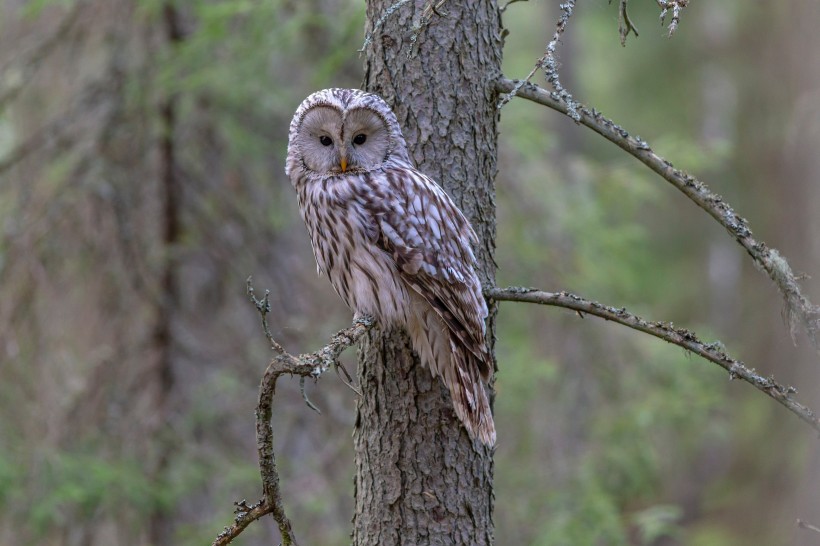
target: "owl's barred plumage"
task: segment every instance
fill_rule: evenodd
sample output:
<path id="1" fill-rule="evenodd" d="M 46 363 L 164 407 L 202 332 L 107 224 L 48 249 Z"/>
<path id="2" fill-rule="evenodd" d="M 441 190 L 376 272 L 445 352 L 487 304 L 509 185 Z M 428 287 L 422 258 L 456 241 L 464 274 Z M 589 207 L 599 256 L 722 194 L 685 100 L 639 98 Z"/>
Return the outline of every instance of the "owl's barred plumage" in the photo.
<path id="1" fill-rule="evenodd" d="M 449 387 L 455 411 L 471 436 L 491 446 L 495 443 L 495 429 L 484 384 L 491 375 L 491 359 L 485 343 L 485 322 L 488 312 L 474 268 L 475 258 L 471 247 L 479 241 L 468 221 L 442 188 L 412 165 L 396 116 L 379 96 L 356 90 L 328 89 L 311 94 L 297 109 L 290 127 L 286 172 L 296 190 L 301 213 L 309 232 L 319 274 L 326 273 L 336 292 L 356 314 L 371 314 L 383 324 L 404 326 L 421 361 Z"/>

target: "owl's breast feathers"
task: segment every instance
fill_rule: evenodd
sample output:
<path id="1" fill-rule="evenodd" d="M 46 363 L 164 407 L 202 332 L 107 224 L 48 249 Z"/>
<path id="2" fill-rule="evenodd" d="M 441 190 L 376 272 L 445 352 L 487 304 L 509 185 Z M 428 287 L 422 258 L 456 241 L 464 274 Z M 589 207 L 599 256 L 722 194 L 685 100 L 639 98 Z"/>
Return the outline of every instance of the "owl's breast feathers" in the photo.
<path id="1" fill-rule="evenodd" d="M 332 286 L 346 304 L 356 313 L 375 315 L 381 322 L 404 325 L 407 321 L 409 301 L 406 287 L 398 275 L 393 259 L 377 247 L 378 225 L 372 211 L 367 209 L 362 174 L 317 178 L 297 187 L 301 212 L 311 238 L 312 247 L 319 271 L 326 273 Z"/>

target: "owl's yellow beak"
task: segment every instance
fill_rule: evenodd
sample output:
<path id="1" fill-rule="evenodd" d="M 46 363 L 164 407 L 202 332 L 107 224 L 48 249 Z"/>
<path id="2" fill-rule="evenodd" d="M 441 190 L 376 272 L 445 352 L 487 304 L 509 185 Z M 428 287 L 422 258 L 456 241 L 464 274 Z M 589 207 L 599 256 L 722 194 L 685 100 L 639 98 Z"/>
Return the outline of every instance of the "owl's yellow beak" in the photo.
<path id="1" fill-rule="evenodd" d="M 342 172 L 346 172 L 347 166 L 347 161 L 346 157 L 342 157 L 340 161 L 340 165 Z"/>

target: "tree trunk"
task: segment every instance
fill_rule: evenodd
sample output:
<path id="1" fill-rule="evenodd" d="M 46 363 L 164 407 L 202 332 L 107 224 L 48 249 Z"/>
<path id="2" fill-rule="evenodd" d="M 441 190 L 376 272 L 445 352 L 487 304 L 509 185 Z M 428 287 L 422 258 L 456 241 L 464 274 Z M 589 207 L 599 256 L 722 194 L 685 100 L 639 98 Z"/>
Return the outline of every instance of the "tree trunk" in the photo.
<path id="1" fill-rule="evenodd" d="M 441 381 L 420 365 L 403 331 L 373 331 L 361 346 L 359 376 L 363 395 L 358 404 L 354 438 L 356 459 L 354 545 L 433 544 L 485 545 L 493 543 L 492 451 L 471 440 L 453 412 L 449 393 Z M 481 241 L 477 250 L 479 276 L 484 284 L 494 282 L 495 203 L 493 182 L 496 172 L 497 112 L 492 80 L 500 71 L 501 54 L 500 17 L 495 2 L 482 0 L 448 2 L 434 12 L 424 0 L 409 2 L 386 18 L 373 34 L 374 25 L 395 2 L 391 0 L 369 0 L 367 4 L 368 34 L 374 38 L 366 50 L 366 89 L 382 96 L 391 105 L 403 129 L 411 154 L 420 169 L 441 184 L 470 220 Z M 494 326 L 492 319 L 488 325 L 488 342 L 492 349 Z"/>

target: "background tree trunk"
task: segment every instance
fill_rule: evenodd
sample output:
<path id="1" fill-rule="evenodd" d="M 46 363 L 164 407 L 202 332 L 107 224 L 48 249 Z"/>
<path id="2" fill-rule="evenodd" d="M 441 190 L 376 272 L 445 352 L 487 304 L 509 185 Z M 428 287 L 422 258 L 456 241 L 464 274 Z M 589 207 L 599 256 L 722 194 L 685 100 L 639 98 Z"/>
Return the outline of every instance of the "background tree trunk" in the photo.
<path id="1" fill-rule="evenodd" d="M 432 378 L 427 368 L 420 366 L 403 331 L 375 331 L 363 342 L 359 363 L 359 377 L 363 395 L 359 402 L 354 436 L 357 476 L 354 545 L 426 544 L 491 544 L 493 540 L 493 453 L 471 441 L 452 410 L 450 397 L 440 380 Z M 491 78 L 500 72 L 501 53 L 500 18 L 495 2 L 475 0 L 449 3 L 435 13 L 422 1 L 410 2 L 391 15 L 376 30 L 367 51 L 365 88 L 382 96 L 394 110 L 403 129 L 411 154 L 421 171 L 435 178 L 463 209 L 482 241 L 477 252 L 482 283 L 494 282 L 495 210 L 493 181 L 496 173 L 497 115 Z M 368 36 L 394 1 L 372 0 L 367 3 Z M 495 328 L 490 320 L 488 336 L 491 347 Z"/>

